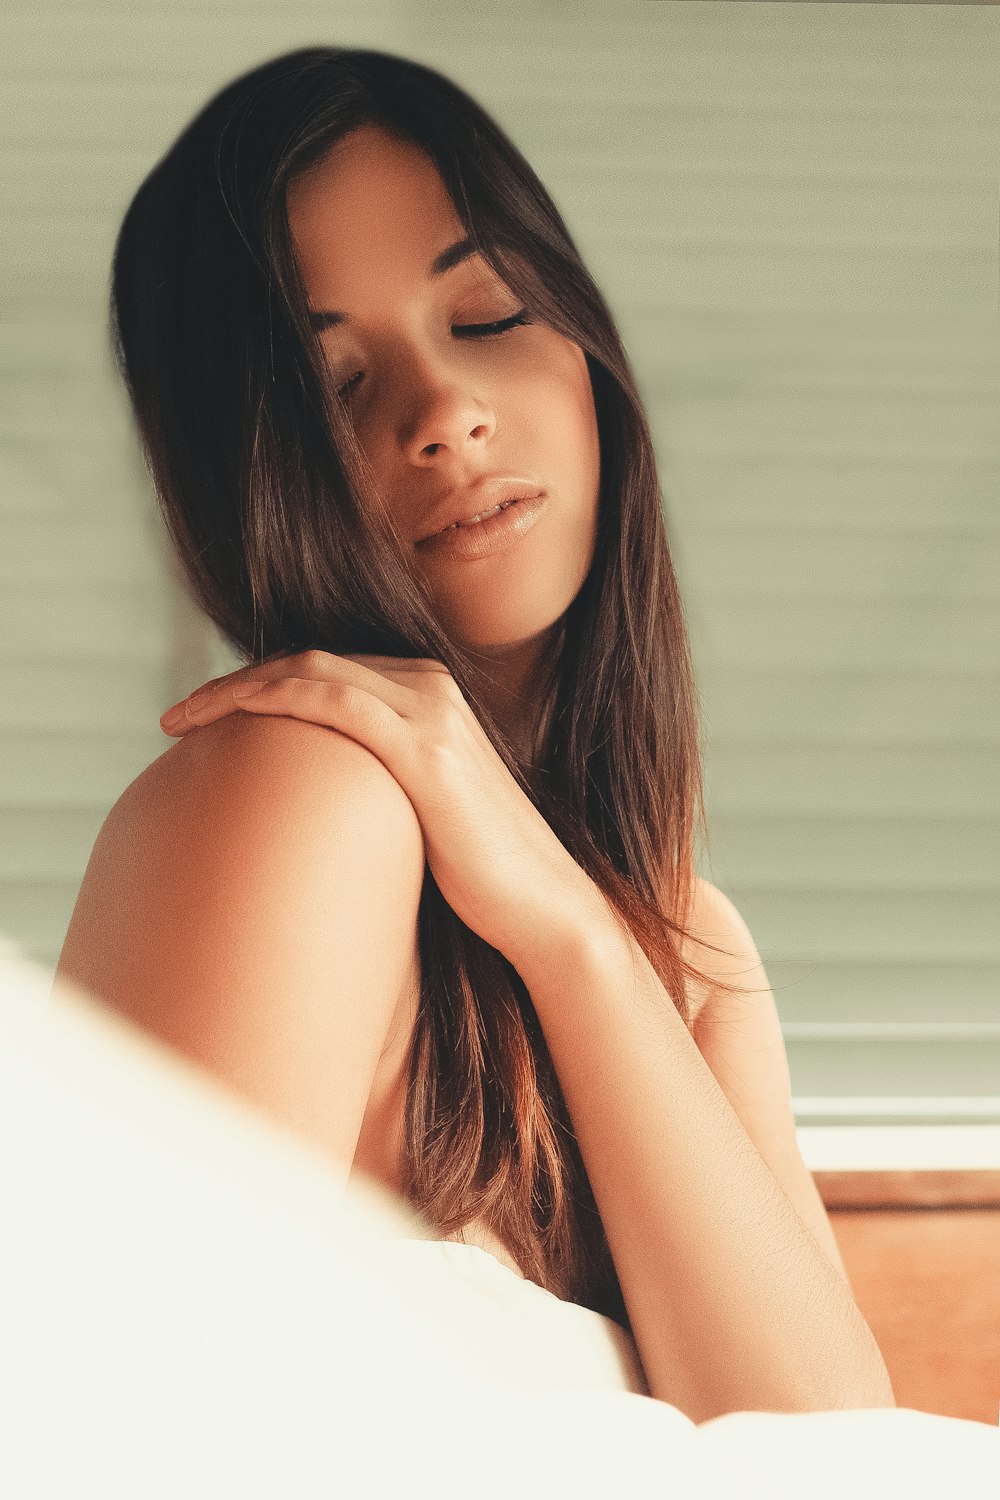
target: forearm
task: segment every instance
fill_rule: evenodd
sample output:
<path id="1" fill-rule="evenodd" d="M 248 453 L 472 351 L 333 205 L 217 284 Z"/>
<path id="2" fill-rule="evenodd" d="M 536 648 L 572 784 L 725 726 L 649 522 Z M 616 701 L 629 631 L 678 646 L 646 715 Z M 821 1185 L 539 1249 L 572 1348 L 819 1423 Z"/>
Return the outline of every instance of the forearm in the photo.
<path id="1" fill-rule="evenodd" d="M 883 1357 L 846 1284 L 802 1221 L 750 1139 L 641 948 L 611 922 L 599 922 L 585 935 L 579 925 L 537 955 L 524 978 L 548 1043 L 603 1222 L 652 1395 L 676 1406 L 697 1422 L 735 1410 L 802 1411 L 894 1405 Z"/>

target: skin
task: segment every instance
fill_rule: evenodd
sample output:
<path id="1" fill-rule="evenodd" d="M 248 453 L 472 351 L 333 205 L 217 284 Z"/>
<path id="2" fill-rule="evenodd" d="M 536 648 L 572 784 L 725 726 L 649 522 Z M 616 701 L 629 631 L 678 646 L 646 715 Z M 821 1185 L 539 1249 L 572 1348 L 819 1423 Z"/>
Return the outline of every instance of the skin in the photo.
<path id="1" fill-rule="evenodd" d="M 324 158 L 288 185 L 288 222 L 312 312 L 341 311 L 344 320 L 319 334 L 336 385 L 361 372 L 349 393 L 352 422 L 382 502 L 390 509 L 434 598 L 450 638 L 478 654 L 489 684 L 488 707 L 528 760 L 534 729 L 537 674 L 545 650 L 589 572 L 596 540 L 600 470 L 599 440 L 592 388 L 582 348 L 545 324 L 533 322 L 487 338 L 455 335 L 454 327 L 500 321 L 520 311 L 518 298 L 477 255 L 435 278 L 427 274 L 436 255 L 467 235 L 435 167 L 421 150 L 372 125 L 350 131 Z M 524 478 L 546 492 L 547 504 L 531 532 L 507 551 L 472 562 L 425 553 L 415 546 L 439 500 L 451 487 L 468 485 L 484 473 Z"/>

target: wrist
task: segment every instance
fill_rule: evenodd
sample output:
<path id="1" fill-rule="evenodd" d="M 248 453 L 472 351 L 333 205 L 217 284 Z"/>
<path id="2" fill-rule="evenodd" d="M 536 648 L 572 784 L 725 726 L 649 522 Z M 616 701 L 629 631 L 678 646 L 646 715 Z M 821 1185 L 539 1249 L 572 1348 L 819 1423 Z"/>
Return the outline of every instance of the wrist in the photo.
<path id="1" fill-rule="evenodd" d="M 576 866 L 580 878 L 565 887 L 558 899 L 539 912 L 512 962 L 532 996 L 546 994 L 558 980 L 563 982 L 584 967 L 606 961 L 610 951 L 619 955 L 631 936 L 594 881 Z"/>

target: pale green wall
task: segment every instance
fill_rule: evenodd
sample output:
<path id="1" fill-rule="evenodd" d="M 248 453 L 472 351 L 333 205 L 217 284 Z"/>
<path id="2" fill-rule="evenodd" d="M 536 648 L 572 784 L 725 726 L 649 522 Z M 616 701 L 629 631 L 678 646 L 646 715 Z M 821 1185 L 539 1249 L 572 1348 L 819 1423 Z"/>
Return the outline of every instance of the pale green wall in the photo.
<path id="1" fill-rule="evenodd" d="M 618 317 L 649 407 L 705 708 L 711 856 L 701 866 L 743 911 L 765 959 L 784 1026 L 800 1120 L 815 1118 L 816 1098 L 931 1099 L 915 1109 L 1000 1119 L 1000 820 L 998 648 L 1000 15 L 986 6 L 721 3 L 531 4 L 51 3 L 8 5 L 0 34 L 3 307 L 0 343 L 0 928 L 54 966 L 96 830 L 121 789 L 166 746 L 156 720 L 165 704 L 232 661 L 193 616 L 175 582 L 102 331 L 112 237 L 134 187 L 193 112 L 225 80 L 272 53 L 315 42 L 371 45 L 413 56 L 447 71 L 496 114 L 545 180 Z"/>

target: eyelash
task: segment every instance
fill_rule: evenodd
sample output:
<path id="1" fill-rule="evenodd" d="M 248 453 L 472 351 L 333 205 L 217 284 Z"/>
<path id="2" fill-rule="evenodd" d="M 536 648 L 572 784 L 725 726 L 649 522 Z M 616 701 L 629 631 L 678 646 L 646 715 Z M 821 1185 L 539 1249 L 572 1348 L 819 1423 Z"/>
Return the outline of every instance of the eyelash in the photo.
<path id="1" fill-rule="evenodd" d="M 466 337 L 479 338 L 499 336 L 515 327 L 527 324 L 531 321 L 528 315 L 527 309 L 521 309 L 518 313 L 497 322 L 480 324 L 460 325 L 453 326 L 453 332 Z M 337 387 L 337 395 L 345 400 L 356 383 L 364 373 L 359 371 Z"/>

